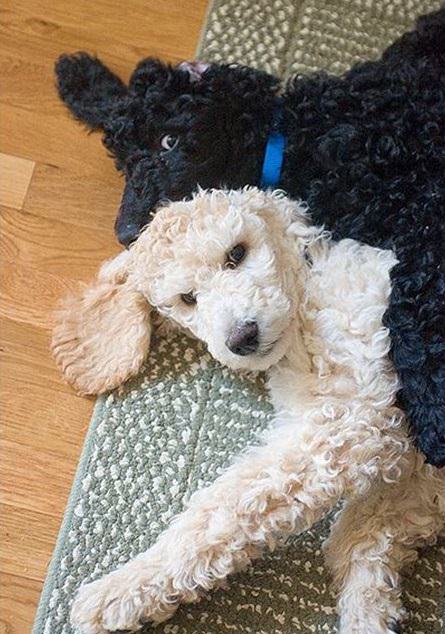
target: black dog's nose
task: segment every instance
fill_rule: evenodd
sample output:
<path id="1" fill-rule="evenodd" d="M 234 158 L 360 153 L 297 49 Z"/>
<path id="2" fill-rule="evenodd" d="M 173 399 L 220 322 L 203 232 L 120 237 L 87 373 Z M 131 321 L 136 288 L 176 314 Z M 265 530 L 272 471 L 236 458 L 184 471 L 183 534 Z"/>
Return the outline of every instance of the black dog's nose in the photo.
<path id="1" fill-rule="evenodd" d="M 258 324 L 254 321 L 247 321 L 234 327 L 227 338 L 225 343 L 228 349 L 233 353 L 240 356 L 245 356 L 254 353 L 258 348 L 259 341 L 258 340 Z"/>
<path id="2" fill-rule="evenodd" d="M 116 228 L 117 238 L 118 236 L 119 243 L 128 248 L 137 238 L 142 228 L 139 225 L 130 223 L 121 225 Z"/>

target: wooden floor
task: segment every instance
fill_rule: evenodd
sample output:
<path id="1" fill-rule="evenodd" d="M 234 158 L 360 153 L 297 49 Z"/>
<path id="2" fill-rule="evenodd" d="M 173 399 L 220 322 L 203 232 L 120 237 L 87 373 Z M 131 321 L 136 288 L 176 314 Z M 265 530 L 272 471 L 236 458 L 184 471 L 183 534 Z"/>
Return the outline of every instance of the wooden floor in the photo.
<path id="1" fill-rule="evenodd" d="M 97 54 L 125 79 L 141 57 L 152 55 L 170 61 L 192 58 L 206 10 L 206 0 L 94 0 L 3 0 L 0 24 L 0 49 L 1 81 L 0 106 L 1 304 L 0 309 L 1 361 L 0 375 L 1 387 L 1 523 L 0 634 L 26 634 L 30 629 L 94 402 L 77 396 L 63 383 L 48 352 L 51 313 L 60 296 L 79 281 L 90 278 L 102 260 L 118 251 L 113 234 L 113 222 L 123 186 L 97 135 L 89 136 L 71 119 L 59 101 L 54 88 L 53 63 L 60 53 L 83 49 Z"/>

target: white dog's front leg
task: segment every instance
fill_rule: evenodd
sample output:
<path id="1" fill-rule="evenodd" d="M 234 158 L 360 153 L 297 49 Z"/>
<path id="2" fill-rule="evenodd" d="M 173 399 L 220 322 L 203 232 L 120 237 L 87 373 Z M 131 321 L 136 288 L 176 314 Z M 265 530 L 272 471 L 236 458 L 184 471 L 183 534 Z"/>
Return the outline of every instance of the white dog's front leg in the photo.
<path id="1" fill-rule="evenodd" d="M 344 460 L 345 447 L 336 440 L 336 434 L 315 424 L 314 436 L 297 434 L 298 424 L 279 428 L 268 444 L 251 450 L 210 486 L 196 493 L 191 499 L 188 507 L 161 536 L 152 548 L 113 573 L 81 588 L 72 608 L 72 621 L 83 633 L 94 634 L 123 629 L 136 631 L 144 621 L 160 622 L 172 615 L 179 603 L 196 601 L 202 593 L 218 585 L 230 574 L 243 569 L 267 547 L 273 548 L 277 542 L 290 534 L 306 529 L 328 511 L 351 483 L 352 458 Z M 357 479 L 357 469 L 352 468 L 353 478 Z M 379 449 L 374 438 L 374 448 L 378 453 Z"/>

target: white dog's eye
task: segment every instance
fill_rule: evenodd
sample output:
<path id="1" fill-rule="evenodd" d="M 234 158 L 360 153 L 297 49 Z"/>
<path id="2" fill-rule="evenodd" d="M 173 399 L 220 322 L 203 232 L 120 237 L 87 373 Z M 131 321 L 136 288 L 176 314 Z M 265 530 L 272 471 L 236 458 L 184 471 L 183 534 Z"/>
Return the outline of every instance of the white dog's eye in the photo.
<path id="1" fill-rule="evenodd" d="M 234 247 L 228 252 L 226 257 L 225 268 L 235 269 L 242 261 L 245 258 L 247 251 L 246 247 L 242 244 L 239 244 Z"/>
<path id="2" fill-rule="evenodd" d="M 160 141 L 160 144 L 163 149 L 167 151 L 171 151 L 172 150 L 177 146 L 179 141 L 179 137 L 173 135 L 167 134 L 162 137 Z"/>
<path id="3" fill-rule="evenodd" d="M 180 295 L 181 299 L 184 303 L 188 305 L 192 305 L 196 304 L 197 299 L 195 294 L 192 290 L 190 292 L 183 294 Z"/>

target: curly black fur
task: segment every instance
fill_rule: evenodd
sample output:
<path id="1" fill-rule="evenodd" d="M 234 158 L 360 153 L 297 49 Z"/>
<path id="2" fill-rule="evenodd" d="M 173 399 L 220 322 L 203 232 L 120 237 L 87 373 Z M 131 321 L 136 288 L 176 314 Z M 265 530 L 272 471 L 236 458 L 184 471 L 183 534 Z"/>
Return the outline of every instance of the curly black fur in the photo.
<path id="1" fill-rule="evenodd" d="M 393 290 L 385 321 L 392 334 L 392 358 L 401 380 L 399 400 L 409 418 L 416 443 L 433 465 L 445 466 L 445 15 L 445 9 L 419 19 L 415 30 L 404 35 L 385 52 L 380 60 L 358 64 L 340 78 L 322 73 L 293 78 L 285 87 L 283 127 L 288 141 L 280 186 L 292 196 L 308 200 L 314 220 L 330 229 L 336 238 L 351 237 L 376 246 L 394 249 L 400 262 L 392 272 Z M 259 183 L 264 150 L 280 83 L 275 77 L 246 67 L 227 65 L 211 65 L 199 76 L 180 65 L 174 68 L 151 59 L 141 62 L 130 79 L 128 88 L 98 60 L 83 53 L 59 58 L 56 68 L 60 95 L 77 118 L 92 128 L 104 131 L 104 143 L 127 178 L 116 226 L 116 232 L 123 245 L 132 242 L 162 200 L 176 200 L 189 195 L 197 187 L 239 186 Z M 178 137 L 178 145 L 171 151 L 161 148 L 161 138 L 168 134 Z"/>

